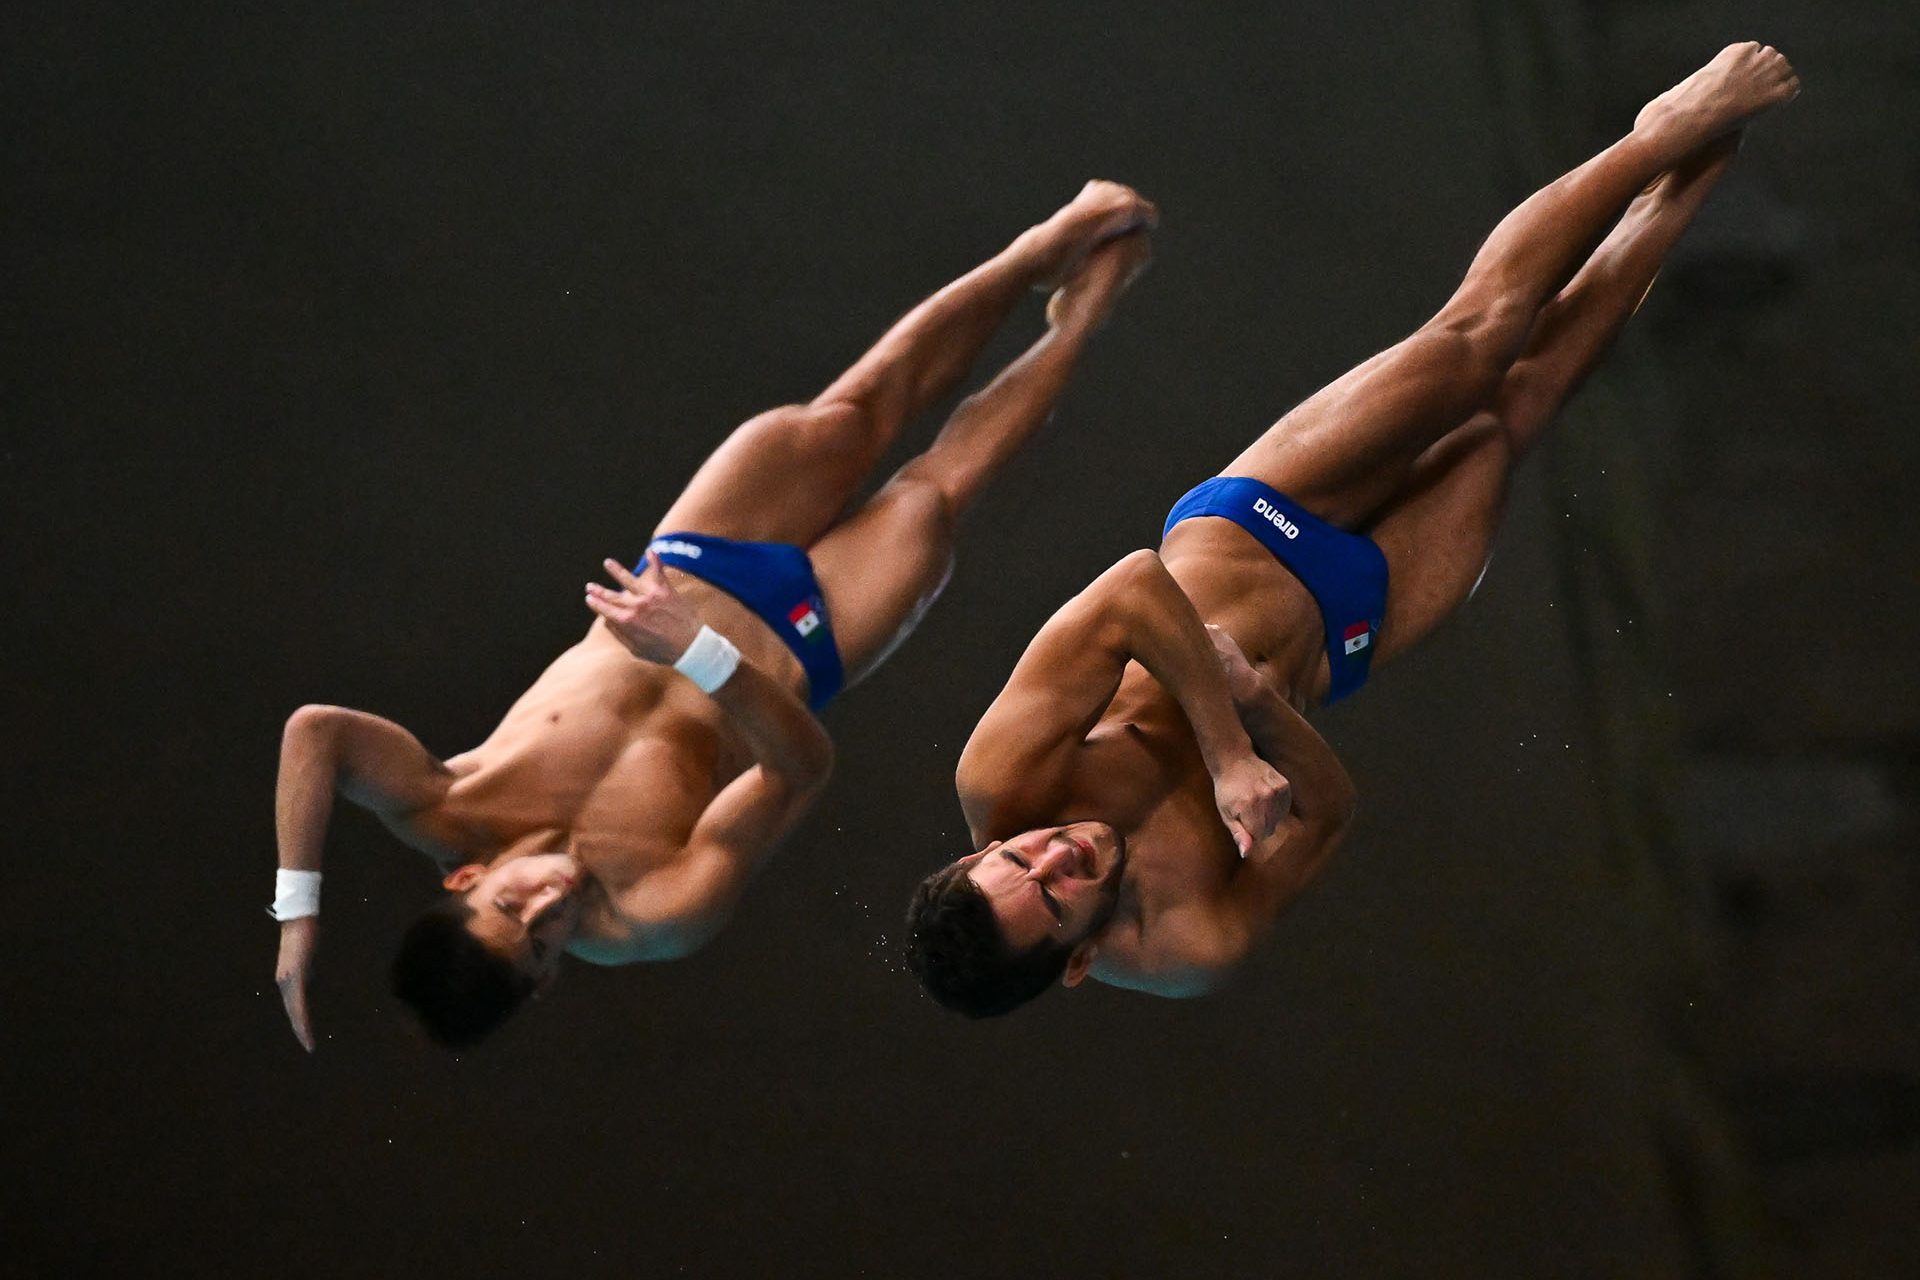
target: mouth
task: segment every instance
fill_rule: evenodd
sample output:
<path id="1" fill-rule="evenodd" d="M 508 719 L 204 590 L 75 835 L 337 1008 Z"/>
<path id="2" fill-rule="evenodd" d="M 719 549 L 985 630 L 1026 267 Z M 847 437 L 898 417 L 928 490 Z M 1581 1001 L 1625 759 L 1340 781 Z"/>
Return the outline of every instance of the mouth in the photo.
<path id="1" fill-rule="evenodd" d="M 1082 878 L 1093 878 L 1097 864 L 1096 852 L 1092 844 L 1082 837 L 1076 835 L 1068 836 L 1068 841 L 1075 849 L 1077 853 L 1076 867 Z"/>

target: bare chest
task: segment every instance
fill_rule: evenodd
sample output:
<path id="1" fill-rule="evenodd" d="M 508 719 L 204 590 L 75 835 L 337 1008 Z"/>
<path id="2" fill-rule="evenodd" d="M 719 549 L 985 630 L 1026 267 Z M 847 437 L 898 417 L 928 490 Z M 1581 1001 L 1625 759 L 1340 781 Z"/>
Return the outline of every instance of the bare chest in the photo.
<path id="1" fill-rule="evenodd" d="M 1129 878 L 1150 906 L 1212 896 L 1230 875 L 1236 856 L 1214 803 L 1212 782 L 1184 716 L 1170 698 L 1143 670 L 1130 669 L 1108 715 L 1086 739 L 1074 775 L 1075 806 L 1115 824 L 1127 837 Z"/>
<path id="2" fill-rule="evenodd" d="M 592 636 L 556 661 L 513 707 L 483 744 L 447 763 L 457 776 L 442 804 L 427 819 L 441 841 L 481 859 L 528 846 L 571 849 L 603 885 L 615 890 L 637 878 L 657 859 L 677 851 L 712 797 L 749 763 L 743 746 L 728 732 L 712 703 L 663 668 L 634 660 L 610 640 L 600 643 Z"/>
<path id="3" fill-rule="evenodd" d="M 1088 738 L 1077 778 L 1096 813 L 1116 814 L 1127 841 L 1129 910 L 1104 934 L 1094 974 L 1103 982 L 1172 995 L 1192 994 L 1209 986 L 1217 975 L 1197 971 L 1192 959 L 1238 868 L 1238 856 L 1215 807 L 1212 784 L 1185 719 L 1171 699 L 1143 672 L 1129 672 L 1107 718 Z"/>

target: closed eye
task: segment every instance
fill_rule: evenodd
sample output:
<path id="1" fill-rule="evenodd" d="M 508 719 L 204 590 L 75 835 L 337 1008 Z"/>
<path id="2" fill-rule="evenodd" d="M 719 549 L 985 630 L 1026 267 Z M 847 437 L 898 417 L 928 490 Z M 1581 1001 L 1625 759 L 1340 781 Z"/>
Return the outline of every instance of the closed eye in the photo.
<path id="1" fill-rule="evenodd" d="M 1039 893 L 1044 904 L 1057 923 L 1064 922 L 1064 911 L 1062 905 L 1046 885 L 1038 885 Z M 1004 849 L 999 852 L 1009 861 L 1024 871 L 1030 865 L 1024 857 L 1009 850 Z"/>

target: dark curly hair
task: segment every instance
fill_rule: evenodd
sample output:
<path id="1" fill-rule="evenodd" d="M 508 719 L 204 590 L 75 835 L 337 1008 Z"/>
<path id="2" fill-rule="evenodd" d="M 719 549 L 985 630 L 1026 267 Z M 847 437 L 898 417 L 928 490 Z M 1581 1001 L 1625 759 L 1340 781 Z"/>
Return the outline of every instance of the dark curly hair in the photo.
<path id="1" fill-rule="evenodd" d="M 916 889 L 908 909 L 907 962 L 929 995 L 941 1005 L 974 1018 L 996 1017 L 1028 1003 L 1060 980 L 1074 948 L 1050 940 L 1023 952 L 1014 950 L 1006 940 L 987 898 L 968 877 L 968 863 L 957 862 L 925 878 Z"/>
<path id="2" fill-rule="evenodd" d="M 465 927 L 475 911 L 457 896 L 435 904 L 414 921 L 402 937 L 390 974 L 392 992 L 411 1007 L 428 1036 L 447 1048 L 463 1048 L 478 1043 L 506 1020 L 534 990 L 537 982 L 484 944 Z"/>

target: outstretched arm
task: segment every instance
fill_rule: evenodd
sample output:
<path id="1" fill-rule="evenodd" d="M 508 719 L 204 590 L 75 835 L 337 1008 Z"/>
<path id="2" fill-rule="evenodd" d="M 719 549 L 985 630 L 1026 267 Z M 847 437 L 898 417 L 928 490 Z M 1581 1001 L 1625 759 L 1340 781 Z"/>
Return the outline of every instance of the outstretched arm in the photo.
<path id="1" fill-rule="evenodd" d="M 1357 800 L 1353 781 L 1333 750 L 1296 709 L 1287 704 L 1248 661 L 1233 638 L 1222 627 L 1207 627 L 1236 709 L 1258 753 L 1291 781 L 1291 810 L 1270 839 L 1263 842 L 1240 867 L 1231 886 L 1231 908 L 1237 927 L 1250 933 L 1270 922 L 1315 876 L 1344 837 Z"/>
<path id="2" fill-rule="evenodd" d="M 1075 749 L 1112 701 L 1128 661 L 1137 661 L 1170 692 L 1185 712 L 1210 775 L 1223 819 L 1243 855 L 1272 832 L 1287 810 L 1287 782 L 1256 755 L 1236 712 L 1223 673 L 1204 628 L 1185 595 L 1154 551 L 1139 550 L 1122 559 L 1055 614 L 1033 641 L 963 751 L 956 781 L 976 836 L 1030 825 L 1020 813 L 1045 811 L 1063 790 Z"/>
<path id="3" fill-rule="evenodd" d="M 290 716 L 283 734 L 276 798 L 277 865 L 284 870 L 319 872 L 336 791 L 392 823 L 443 798 L 452 775 L 411 733 L 389 720 L 341 707 L 309 704 Z M 310 1052 L 315 1045 L 305 994 L 317 940 L 318 916 L 282 920 L 276 980 L 296 1037 Z"/>

